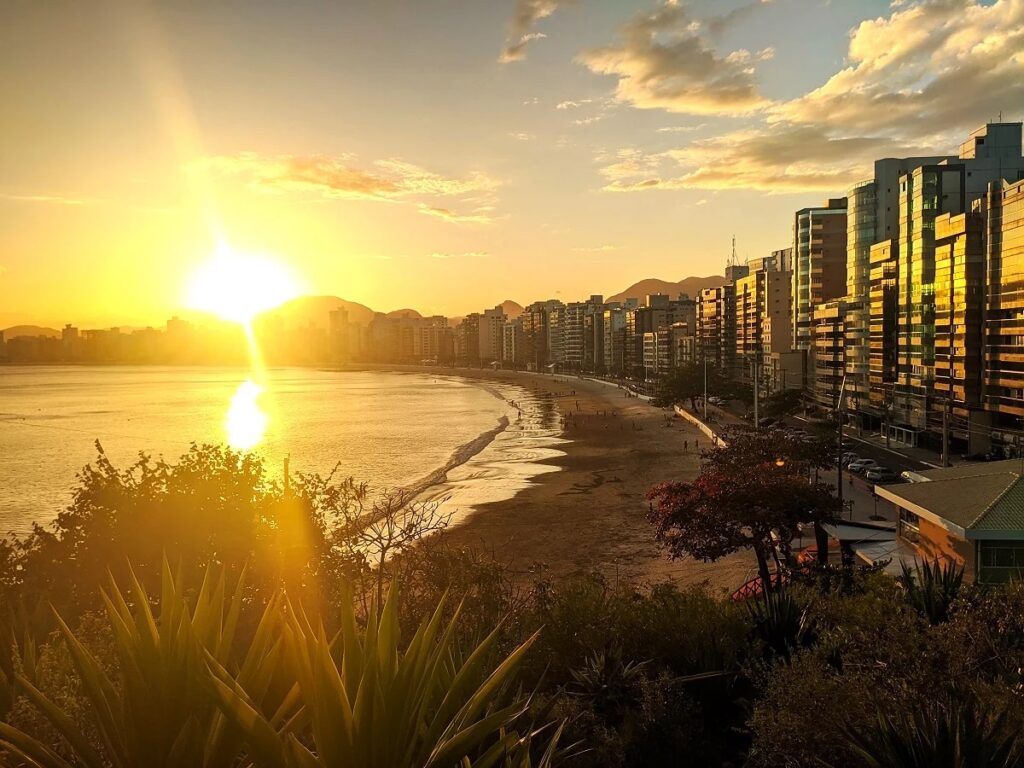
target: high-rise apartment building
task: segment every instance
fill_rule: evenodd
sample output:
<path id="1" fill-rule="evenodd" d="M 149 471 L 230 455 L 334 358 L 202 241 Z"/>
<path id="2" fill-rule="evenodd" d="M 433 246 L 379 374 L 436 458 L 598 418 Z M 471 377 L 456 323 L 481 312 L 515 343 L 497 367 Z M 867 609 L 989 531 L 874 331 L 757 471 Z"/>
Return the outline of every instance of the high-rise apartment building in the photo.
<path id="1" fill-rule="evenodd" d="M 894 407 L 897 419 L 919 435 L 923 432 L 940 433 L 943 425 L 935 416 L 936 404 L 941 398 L 936 391 L 937 344 L 941 318 L 956 320 L 955 293 L 946 289 L 949 275 L 957 275 L 956 264 L 952 273 L 940 273 L 944 258 L 955 258 L 957 251 L 946 248 L 941 256 L 937 249 L 937 219 L 945 214 L 953 218 L 971 211 L 974 203 L 988 197 L 989 184 L 1017 180 L 1024 176 L 1024 160 L 1022 156 L 1021 123 L 992 123 L 977 129 L 961 147 L 957 160 L 919 166 L 900 178 L 899 250 L 896 373 Z M 975 226 L 969 219 L 964 219 L 961 248 L 972 243 L 971 229 Z M 947 237 L 954 237 L 952 219 L 945 230 Z M 1000 290 L 999 283 L 992 283 L 987 290 Z M 960 324 L 966 330 L 970 327 L 965 316 Z M 977 274 L 969 270 L 962 278 Z M 964 403 L 961 410 L 969 410 L 969 404 Z"/>
<path id="2" fill-rule="evenodd" d="M 770 354 L 788 352 L 791 348 L 790 317 L 792 272 L 779 270 L 775 256 L 771 256 L 748 261 L 749 272 L 747 276 L 739 279 L 734 286 L 735 338 L 734 375 L 746 381 L 752 378 L 754 364 L 763 365 Z"/>
<path id="3" fill-rule="evenodd" d="M 869 332 L 869 408 L 888 425 L 889 415 L 893 401 L 893 389 L 895 385 L 895 363 L 897 335 L 898 277 L 898 241 L 891 239 L 874 244 L 870 250 L 869 292 L 868 296 Z"/>
<path id="4" fill-rule="evenodd" d="M 1019 436 L 1024 427 L 1024 182 L 991 185 L 986 201 L 988 216 L 986 236 L 988 290 L 985 304 L 983 396 L 985 407 L 991 415 L 996 442 L 1014 445 L 1020 454 L 1022 447 Z"/>
<path id="5" fill-rule="evenodd" d="M 844 374 L 845 354 L 845 334 L 844 321 L 846 312 L 845 299 L 834 299 L 814 306 L 812 328 L 813 347 L 810 352 L 810 364 L 811 394 L 819 405 L 827 409 L 832 409 L 838 407 Z"/>
<path id="6" fill-rule="evenodd" d="M 703 289 L 700 295 L 697 308 L 697 342 L 698 356 L 726 376 L 730 377 L 735 373 L 736 351 L 736 286 L 732 282 L 718 287 Z"/>
<path id="7" fill-rule="evenodd" d="M 939 163 L 945 160 L 955 160 L 956 156 L 939 155 L 902 158 L 886 158 L 875 161 L 873 177 L 858 183 L 849 190 L 847 200 L 846 298 L 847 302 L 845 363 L 847 378 L 847 408 L 851 410 L 860 407 L 864 412 L 877 416 L 884 415 L 877 409 L 876 398 L 870 394 L 872 333 L 871 300 L 872 245 L 898 239 L 900 176 L 922 165 Z"/>
<path id="8" fill-rule="evenodd" d="M 606 372 L 614 374 L 621 374 L 625 372 L 624 354 L 626 321 L 625 314 L 626 310 L 620 306 L 606 305 L 602 320 L 603 365 Z"/>
<path id="9" fill-rule="evenodd" d="M 530 370 L 537 371 L 546 370 L 551 363 L 551 344 L 549 330 L 551 312 L 557 313 L 564 306 L 562 302 L 557 300 L 548 300 L 540 302 L 535 302 L 526 307 L 521 317 L 523 328 L 523 351 L 522 355 L 525 366 Z"/>
<path id="10" fill-rule="evenodd" d="M 846 291 L 847 204 L 846 198 L 829 199 L 826 206 L 805 208 L 796 212 L 793 225 L 792 270 L 792 335 L 794 348 L 806 350 L 812 345 L 811 323 L 814 307 L 824 302 L 843 296 Z"/>
<path id="11" fill-rule="evenodd" d="M 507 319 L 504 309 L 500 305 L 491 309 L 485 310 L 479 317 L 478 331 L 479 335 L 479 359 L 483 362 L 501 360 L 502 356 L 503 332 L 503 327 Z"/>

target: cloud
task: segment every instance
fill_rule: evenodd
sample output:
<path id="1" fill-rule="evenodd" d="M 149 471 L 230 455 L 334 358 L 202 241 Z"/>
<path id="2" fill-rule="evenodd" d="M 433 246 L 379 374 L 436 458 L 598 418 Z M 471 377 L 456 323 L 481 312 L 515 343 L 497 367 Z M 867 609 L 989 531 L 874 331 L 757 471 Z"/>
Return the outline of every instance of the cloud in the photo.
<path id="1" fill-rule="evenodd" d="M 932 136 L 968 129 L 994 116 L 1006 106 L 1024 102 L 1024 1 L 1000 0 L 986 5 L 974 0 L 929 0 L 900 6 L 889 17 L 866 20 L 852 31 L 847 55 L 848 65 L 828 79 L 823 85 L 798 98 L 773 107 L 769 119 L 773 122 L 824 124 L 837 131 L 879 131 L 895 135 Z"/>
<path id="2" fill-rule="evenodd" d="M 588 253 L 611 252 L 620 250 L 620 246 L 606 244 L 602 245 L 587 247 L 575 247 L 571 250 L 575 252 L 584 253 Z"/>
<path id="3" fill-rule="evenodd" d="M 523 103 L 524 106 L 529 106 L 536 105 L 540 103 L 540 99 L 537 97 L 531 97 L 531 98 L 524 100 Z"/>
<path id="4" fill-rule="evenodd" d="M 781 130 L 745 129 L 694 142 L 684 148 L 649 155 L 633 148 L 599 170 L 607 181 L 605 191 L 630 192 L 651 190 L 704 189 L 716 190 L 749 189 L 777 193 L 844 189 L 865 176 L 866 169 L 876 157 L 913 154 L 915 150 L 884 137 L 833 138 L 815 127 L 798 127 Z"/>
<path id="5" fill-rule="evenodd" d="M 952 153 L 968 131 L 996 117 L 1005 106 L 1024 102 L 1024 0 L 999 0 L 984 4 L 978 0 L 923 0 L 894 4 L 887 16 L 866 20 L 851 30 L 845 66 L 819 86 L 793 99 L 766 104 L 751 125 L 665 152 L 644 155 L 630 148 L 623 157 L 598 157 L 608 191 L 636 191 L 656 189 L 751 189 L 769 192 L 837 192 L 870 175 L 872 162 L 881 157 Z"/>
<path id="6" fill-rule="evenodd" d="M 704 129 L 707 125 L 704 123 L 692 126 L 671 126 L 661 127 L 656 129 L 656 133 L 686 133 L 698 131 Z"/>
<path id="7" fill-rule="evenodd" d="M 438 216 L 450 221 L 462 223 L 481 221 L 488 218 L 484 209 L 493 210 L 493 195 L 499 184 L 482 173 L 474 173 L 464 177 L 452 177 L 441 175 L 400 159 L 376 160 L 367 167 L 359 167 L 353 155 L 330 156 L 320 155 L 306 156 L 284 155 L 267 156 L 254 153 L 242 153 L 234 155 L 209 156 L 197 164 L 199 168 L 218 175 L 242 177 L 259 189 L 281 192 L 307 192 L 327 198 L 370 200 L 388 202 L 413 201 L 420 210 L 436 210 Z M 461 216 L 422 198 L 457 198 L 466 201 L 486 199 L 488 206 L 478 206 L 472 215 Z"/>
<path id="8" fill-rule="evenodd" d="M 487 257 L 490 253 L 481 251 L 475 251 L 477 252 L 453 253 L 436 252 L 429 254 L 430 258 L 445 260 L 450 259 L 473 258 Z"/>
<path id="9" fill-rule="evenodd" d="M 724 14 L 718 15 L 705 20 L 704 25 L 710 34 L 716 37 L 722 34 L 735 24 L 770 4 L 771 0 L 753 0 L 745 5 L 740 6 Z"/>
<path id="10" fill-rule="evenodd" d="M 526 132 L 512 132 L 507 134 L 512 138 L 518 141 L 530 141 L 536 138 L 536 135 Z"/>
<path id="11" fill-rule="evenodd" d="M 643 109 L 664 109 L 672 112 L 706 115 L 747 115 L 765 108 L 771 103 L 758 92 L 752 62 L 763 55 L 740 49 L 721 57 L 700 33 L 700 24 L 689 18 L 684 7 L 671 0 L 652 12 L 639 14 L 621 28 L 619 44 L 585 50 L 577 59 L 595 73 L 617 77 L 615 99 Z"/>
<path id="12" fill-rule="evenodd" d="M 464 224 L 474 224 L 489 223 L 492 219 L 488 212 L 479 210 L 474 212 L 466 213 L 459 213 L 448 208 L 444 207 L 427 205 L 422 203 L 417 206 L 420 213 L 438 218 L 449 223 Z"/>
<path id="13" fill-rule="evenodd" d="M 591 103 L 592 99 L 582 99 L 580 100 L 568 100 L 560 102 L 556 105 L 556 109 L 563 110 L 576 108 Z"/>
<path id="14" fill-rule="evenodd" d="M 81 206 L 93 204 L 100 201 L 89 198 L 70 197 L 57 195 L 25 194 L 0 194 L 0 199 L 13 202 L 26 203 L 36 203 L 51 204 L 71 206 Z"/>
<path id="15" fill-rule="evenodd" d="M 531 41 L 546 38 L 545 34 L 533 30 L 535 25 L 540 21 L 550 16 L 561 7 L 570 4 L 575 0 L 517 0 L 513 16 L 509 24 L 509 34 L 504 48 L 499 56 L 499 62 L 508 63 L 524 60 L 526 53 L 526 48 Z"/>

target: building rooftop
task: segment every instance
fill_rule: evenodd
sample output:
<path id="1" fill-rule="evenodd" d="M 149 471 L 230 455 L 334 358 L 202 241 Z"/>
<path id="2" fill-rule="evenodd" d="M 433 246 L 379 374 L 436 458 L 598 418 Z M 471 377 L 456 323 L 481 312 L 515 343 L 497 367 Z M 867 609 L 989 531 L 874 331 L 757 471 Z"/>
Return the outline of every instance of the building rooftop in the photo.
<path id="1" fill-rule="evenodd" d="M 878 487 L 877 491 L 880 496 L 916 513 L 936 516 L 965 532 L 975 532 L 973 538 L 985 538 L 985 533 L 1018 533 L 1024 539 L 1024 476 L 1019 459 L 998 462 L 970 464 L 918 473 L 929 481 L 897 486 Z"/>

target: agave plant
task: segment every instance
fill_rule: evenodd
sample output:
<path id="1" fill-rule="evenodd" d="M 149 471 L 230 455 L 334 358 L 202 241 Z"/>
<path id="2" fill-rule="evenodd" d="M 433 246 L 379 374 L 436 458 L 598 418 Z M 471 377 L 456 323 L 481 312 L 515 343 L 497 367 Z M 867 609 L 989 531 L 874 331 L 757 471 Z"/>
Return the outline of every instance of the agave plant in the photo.
<path id="1" fill-rule="evenodd" d="M 921 702 L 912 713 L 889 714 L 880 709 L 873 727 L 857 731 L 847 730 L 849 745 L 868 768 L 1022 768 L 1024 761 L 1021 739 L 1008 722 L 1005 712 L 992 716 L 984 714 L 976 704 L 956 698 L 941 698 L 932 702 Z"/>
<path id="2" fill-rule="evenodd" d="M 647 662 L 624 661 L 620 649 L 613 645 L 605 650 L 591 655 L 582 668 L 570 671 L 573 681 L 567 688 L 567 692 L 574 696 L 586 699 L 590 707 L 604 716 L 619 716 L 635 694 Z"/>
<path id="3" fill-rule="evenodd" d="M 963 581 L 964 569 L 951 563 L 941 563 L 937 561 L 929 564 L 918 565 L 911 569 L 904 563 L 902 569 L 901 581 L 906 591 L 906 600 L 933 625 L 943 623 L 948 619 L 951 606 L 959 594 Z"/>
<path id="4" fill-rule="evenodd" d="M 193 610 L 184 598 L 180 576 L 177 580 L 164 561 L 159 615 L 155 615 L 148 596 L 133 572 L 129 574 L 135 608 L 115 583 L 103 597 L 112 629 L 120 670 L 113 680 L 58 616 L 58 623 L 94 717 L 99 743 L 93 743 L 71 718 L 37 689 L 25 675 L 16 675 L 17 685 L 67 742 L 78 763 L 89 768 L 182 767 L 207 766 L 211 768 L 231 765 L 242 748 L 241 734 L 230 726 L 210 695 L 208 660 L 223 666 L 231 665 L 230 657 L 241 610 L 244 573 L 229 599 L 226 594 L 224 573 L 208 567 Z M 270 686 L 281 648 L 274 626 L 279 612 L 272 604 L 261 621 L 234 678 L 251 701 L 262 702 Z M 32 766 L 43 768 L 69 768 L 70 764 L 47 745 L 6 724 L 0 723 L 0 744 Z"/>
<path id="5" fill-rule="evenodd" d="M 815 638 L 815 624 L 806 607 L 800 605 L 789 590 L 784 589 L 773 592 L 767 592 L 746 602 L 752 618 L 754 635 L 763 642 L 767 652 L 788 661 L 796 650 L 811 644 Z"/>
<path id="6" fill-rule="evenodd" d="M 283 628 L 286 665 L 297 681 L 308 738 L 290 728 L 280 728 L 265 717 L 240 682 L 214 667 L 215 682 L 221 708 L 246 734 L 253 763 L 264 768 L 462 768 L 529 768 L 535 741 L 545 729 L 518 731 L 530 698 L 508 694 L 517 668 L 536 634 L 495 665 L 491 665 L 500 626 L 467 654 L 461 652 L 455 638 L 459 609 L 447 623 L 443 622 L 444 600 L 421 625 L 403 652 L 400 647 L 397 586 L 393 583 L 382 611 L 372 607 L 365 632 L 358 629 L 351 596 L 342 600 L 341 630 L 332 642 L 321 625 L 315 629 L 302 613 L 289 609 Z M 550 766 L 558 755 L 559 727 L 550 738 L 536 766 Z"/>

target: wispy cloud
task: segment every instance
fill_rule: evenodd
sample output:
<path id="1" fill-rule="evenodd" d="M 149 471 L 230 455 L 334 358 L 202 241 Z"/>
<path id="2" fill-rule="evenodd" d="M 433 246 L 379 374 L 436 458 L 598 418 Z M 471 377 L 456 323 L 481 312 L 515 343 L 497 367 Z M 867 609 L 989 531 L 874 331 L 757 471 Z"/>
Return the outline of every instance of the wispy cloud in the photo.
<path id="1" fill-rule="evenodd" d="M 620 250 L 620 246 L 607 244 L 594 246 L 574 247 L 572 250 L 579 253 L 589 253 L 612 252 Z"/>
<path id="2" fill-rule="evenodd" d="M 561 102 L 556 105 L 556 109 L 560 110 L 564 110 L 577 108 L 592 102 L 592 99 L 582 99 L 578 100 L 566 100 Z"/>
<path id="3" fill-rule="evenodd" d="M 454 253 L 436 252 L 429 254 L 430 258 L 443 260 L 452 259 L 475 258 L 485 257 L 489 256 L 489 252 L 479 251 L 473 251 L 475 252 Z"/>
<path id="4" fill-rule="evenodd" d="M 703 23 L 712 36 L 719 36 L 737 23 L 769 5 L 772 0 L 752 0 L 752 1 L 719 15 L 708 18 Z"/>
<path id="5" fill-rule="evenodd" d="M 492 222 L 492 217 L 489 211 L 485 210 L 478 210 L 465 213 L 457 212 L 449 208 L 423 204 L 419 204 L 418 207 L 419 212 L 429 216 L 435 217 L 450 223 L 461 224 L 480 224 Z"/>
<path id="6" fill-rule="evenodd" d="M 540 21 L 550 16 L 561 7 L 571 4 L 575 0 L 517 0 L 513 16 L 509 24 L 509 32 L 506 44 L 499 56 L 499 62 L 508 63 L 524 60 L 526 53 L 526 49 L 530 42 L 545 38 L 545 34 L 534 30 L 535 25 Z"/>
<path id="7" fill-rule="evenodd" d="M 95 204 L 101 201 L 91 198 L 72 197 L 57 195 L 29 194 L 22 194 L 4 193 L 0 195 L 0 199 L 20 203 L 30 203 L 51 204 L 71 206 L 81 206 Z"/>
<path id="8" fill-rule="evenodd" d="M 530 141 L 536 138 L 535 134 L 524 132 L 512 132 L 507 134 L 512 138 L 518 141 Z"/>
<path id="9" fill-rule="evenodd" d="M 695 132 L 704 129 L 707 125 L 704 123 L 692 126 L 670 126 L 660 127 L 656 129 L 656 133 L 686 133 Z"/>
<path id="10" fill-rule="evenodd" d="M 199 165 L 205 170 L 217 174 L 244 178 L 259 189 L 282 192 L 307 192 L 327 198 L 371 200 L 389 202 L 413 201 L 420 210 L 433 211 L 450 221 L 461 222 L 483 221 L 487 218 L 481 207 L 476 208 L 473 216 L 461 216 L 431 202 L 430 198 L 454 198 L 466 201 L 483 195 L 493 211 L 493 194 L 500 184 L 484 174 L 474 173 L 461 177 L 445 176 L 400 159 L 378 160 L 360 168 L 354 155 L 329 156 L 261 155 L 254 153 L 206 157 Z"/>

